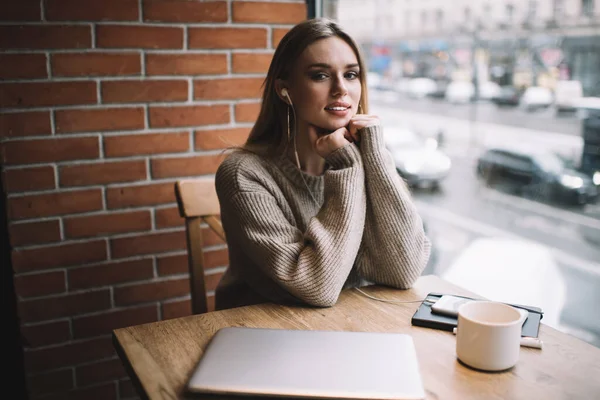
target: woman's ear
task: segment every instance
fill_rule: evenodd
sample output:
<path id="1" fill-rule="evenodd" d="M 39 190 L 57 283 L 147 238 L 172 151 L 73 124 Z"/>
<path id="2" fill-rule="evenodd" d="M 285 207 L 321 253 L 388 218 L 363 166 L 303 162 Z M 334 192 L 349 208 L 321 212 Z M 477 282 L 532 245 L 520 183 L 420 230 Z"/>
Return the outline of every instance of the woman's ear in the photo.
<path id="1" fill-rule="evenodd" d="M 285 81 L 281 79 L 277 79 L 275 82 L 275 89 L 279 98 L 287 104 L 289 105 L 291 101 L 289 97 L 289 89 L 287 89 L 287 86 Z"/>

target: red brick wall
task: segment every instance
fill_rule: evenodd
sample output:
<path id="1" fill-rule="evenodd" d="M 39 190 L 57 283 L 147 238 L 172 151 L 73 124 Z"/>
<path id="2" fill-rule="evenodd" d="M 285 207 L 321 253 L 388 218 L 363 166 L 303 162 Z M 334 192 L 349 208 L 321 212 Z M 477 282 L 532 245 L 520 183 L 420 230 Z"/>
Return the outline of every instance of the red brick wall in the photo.
<path id="1" fill-rule="evenodd" d="M 3 180 L 7 204 L 15 288 L 25 348 L 25 362 L 30 398 L 116 399 L 136 397 L 111 343 L 111 329 L 190 314 L 189 291 L 183 223 L 175 207 L 173 184 L 177 178 L 213 174 L 222 159 L 221 150 L 230 144 L 243 142 L 258 111 L 259 90 L 275 46 L 287 29 L 306 17 L 305 1 L 82 0 L 8 0 L 0 2 L 0 127 Z M 213 235 L 206 234 L 208 286 L 213 289 L 228 261 L 225 245 Z"/>

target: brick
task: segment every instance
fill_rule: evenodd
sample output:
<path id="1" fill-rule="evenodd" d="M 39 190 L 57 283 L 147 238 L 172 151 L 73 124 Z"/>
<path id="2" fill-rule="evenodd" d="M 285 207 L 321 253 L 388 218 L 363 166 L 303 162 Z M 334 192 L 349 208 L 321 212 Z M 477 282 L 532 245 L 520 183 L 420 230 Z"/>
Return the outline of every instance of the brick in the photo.
<path id="1" fill-rule="evenodd" d="M 197 1 L 165 0 L 149 0 L 144 2 L 143 7 L 144 21 L 171 22 L 227 22 L 228 16 L 227 1 L 205 1 L 201 2 Z"/>
<path id="2" fill-rule="evenodd" d="M 188 278 L 182 279 L 173 279 L 167 280 L 115 288 L 114 293 L 115 305 L 120 306 L 157 301 L 189 295 L 190 291 L 190 282 Z"/>
<path id="3" fill-rule="evenodd" d="M 284 24 L 295 24 L 307 19 L 307 12 L 305 4 L 301 3 L 265 2 L 238 2 L 232 3 L 232 18 L 233 22 L 263 23 Z"/>
<path id="4" fill-rule="evenodd" d="M 13 267 L 16 272 L 23 272 L 64 267 L 103 261 L 107 259 L 106 244 L 104 240 L 97 240 L 97 241 L 78 243 L 69 243 L 49 246 L 31 249 L 13 250 L 12 255 Z"/>
<path id="5" fill-rule="evenodd" d="M 143 259 L 139 260 L 116 262 L 112 262 L 107 264 L 85 267 L 68 269 L 68 276 L 69 288 L 76 290 L 81 289 L 87 289 L 95 287 L 99 287 L 121 283 L 135 281 L 151 279 L 154 273 L 152 259 Z"/>
<path id="6" fill-rule="evenodd" d="M 194 126 L 210 124 L 224 124 L 230 122 L 229 105 L 214 105 L 210 106 L 204 105 L 197 105 L 195 106 L 163 107 L 156 106 L 149 108 L 149 115 L 150 127 L 155 128 L 161 128 Z"/>
<path id="7" fill-rule="evenodd" d="M 23 141 L 17 140 L 3 143 L 3 162 L 7 165 L 23 164 L 42 163 L 88 159 L 96 159 L 100 156 L 99 141 L 97 137 L 82 137 L 80 138 L 69 138 L 25 140 Z"/>
<path id="8" fill-rule="evenodd" d="M 52 322 L 27 326 L 21 326 L 21 333 L 26 347 L 33 348 L 51 344 L 55 344 L 65 342 L 71 339 L 70 330 L 70 323 L 66 320 Z"/>
<path id="9" fill-rule="evenodd" d="M 8 25 L 6 26 L 0 26 L 0 48 L 5 49 L 72 49 L 79 48 L 83 49 L 91 47 L 91 29 L 89 26 L 47 25 Z"/>
<path id="10" fill-rule="evenodd" d="M 165 178 L 174 177 L 193 176 L 211 174 L 215 173 L 218 167 L 224 159 L 224 155 L 218 154 L 218 155 L 175 158 L 164 158 L 151 160 L 151 172 L 153 178 Z"/>
<path id="11" fill-rule="evenodd" d="M 109 289 L 83 293 L 71 294 L 53 297 L 47 297 L 42 299 L 21 301 L 18 306 L 22 322 L 36 322 L 45 320 L 54 319 L 109 309 L 111 305 L 110 293 Z"/>
<path id="12" fill-rule="evenodd" d="M 136 108 L 115 108 L 93 109 L 69 110 L 60 110 L 55 112 L 56 133 L 65 133 L 97 131 L 131 130 L 144 129 L 145 125 L 144 118 L 144 109 L 140 107 Z"/>
<path id="13" fill-rule="evenodd" d="M 178 300 L 174 301 L 166 302 L 162 304 L 162 320 L 166 320 L 176 318 L 192 315 L 191 299 L 186 299 L 184 300 Z"/>
<path id="14" fill-rule="evenodd" d="M 93 211 L 102 210 L 102 195 L 100 189 L 90 189 L 88 190 L 83 190 L 43 194 L 14 197 L 8 199 L 8 208 L 10 220 L 20 219 L 44 217 Z"/>
<path id="15" fill-rule="evenodd" d="M 111 334 L 113 329 L 153 322 L 158 321 L 158 310 L 156 305 L 118 310 L 111 310 L 107 312 L 88 316 L 84 316 L 73 319 L 73 331 L 74 339 L 78 339 L 96 336 Z"/>
<path id="16" fill-rule="evenodd" d="M 101 91 L 103 103 L 125 103 L 183 101 L 188 100 L 188 82 L 184 80 L 145 80 L 141 81 L 107 81 L 102 83 Z"/>
<path id="17" fill-rule="evenodd" d="M 226 78 L 224 79 L 196 80 L 194 83 L 194 99 L 198 100 L 213 99 L 229 99 L 252 98 L 261 98 L 261 87 L 263 82 L 263 78 Z"/>
<path id="18" fill-rule="evenodd" d="M 128 379 L 124 380 L 122 380 L 118 382 L 120 399 L 125 399 L 135 397 L 137 397 L 137 392 L 132 382 Z"/>
<path id="19" fill-rule="evenodd" d="M 208 130 L 196 130 L 194 136 L 194 146 L 195 150 L 210 150 L 223 149 L 242 146 L 246 141 L 250 132 L 250 128 L 229 128 L 231 129 Z"/>
<path id="20" fill-rule="evenodd" d="M 48 243 L 61 241 L 60 226 L 58 219 L 54 220 L 51 220 L 27 223 L 11 224 L 9 228 L 11 245 L 14 247 L 26 245 Z"/>
<path id="21" fill-rule="evenodd" d="M 172 255 L 160 257 L 157 260 L 157 271 L 160 276 L 189 273 L 188 258 L 187 254 L 181 255 Z M 217 250 L 203 251 L 205 270 L 209 270 L 213 268 L 227 266 L 229 262 L 228 252 L 227 249 L 221 249 Z M 204 229 L 202 233 L 207 233 Z"/>
<path id="22" fill-rule="evenodd" d="M 174 193 L 174 183 L 160 183 L 156 184 L 113 188 L 106 189 L 107 206 L 110 208 L 118 208 L 153 205 L 168 203 L 172 203 L 176 201 Z"/>
<path id="23" fill-rule="evenodd" d="M 122 258 L 146 254 L 151 254 L 186 249 L 185 231 L 177 231 L 175 232 L 170 232 L 147 234 L 129 237 L 110 239 L 111 251 L 111 255 L 115 258 Z"/>
<path id="24" fill-rule="evenodd" d="M 45 16 L 48 21 L 133 21 L 139 20 L 138 0 L 104 0 L 97 2 L 88 2 L 83 7 L 80 0 L 45 0 Z"/>
<path id="25" fill-rule="evenodd" d="M 57 53 L 51 56 L 51 64 L 53 76 L 60 77 L 74 77 L 105 76 L 141 75 L 141 59 L 140 54 L 130 53 Z"/>
<path id="26" fill-rule="evenodd" d="M 259 114 L 261 103 L 240 103 L 235 105 L 235 122 L 255 122 Z"/>
<path id="27" fill-rule="evenodd" d="M 3 143 L 3 162 L 8 165 L 15 164 L 25 164 L 75 160 L 82 159 L 93 159 L 99 157 L 99 143 L 97 137 L 44 139 L 21 141 L 12 141 Z"/>
<path id="28" fill-rule="evenodd" d="M 73 342 L 65 345 L 26 351 L 24 355 L 26 369 L 29 373 L 64 367 L 70 367 L 74 365 L 110 357 L 114 355 L 114 348 L 110 337 L 106 337 L 82 341 Z"/>
<path id="29" fill-rule="evenodd" d="M 138 211 L 114 213 L 67 218 L 63 219 L 65 238 L 77 238 L 97 236 L 101 236 L 116 233 L 123 233 L 150 230 L 152 226 L 150 213 L 147 209 Z"/>
<path id="30" fill-rule="evenodd" d="M 196 28 L 190 27 L 188 30 L 188 48 L 193 49 L 224 49 L 247 48 L 265 48 L 267 44 L 267 31 L 263 28 L 238 28 L 208 27 Z"/>
<path id="31" fill-rule="evenodd" d="M 6 113 L 0 114 L 0 139 L 5 138 L 13 138 L 23 136 L 48 135 L 52 134 L 50 122 L 50 111 L 36 111 L 34 112 L 24 112 Z"/>
<path id="32" fill-rule="evenodd" d="M 29 83 L 12 83 L 0 84 L 0 107 L 35 107 L 86 104 L 93 104 L 97 102 L 96 82 L 31 82 Z"/>
<path id="33" fill-rule="evenodd" d="M 168 208 L 156 209 L 155 214 L 155 224 L 157 229 L 160 229 L 176 227 L 183 227 L 185 222 L 183 218 L 179 214 L 178 207 L 172 207 Z"/>
<path id="34" fill-rule="evenodd" d="M 98 48 L 133 48 L 156 49 L 182 49 L 184 42 L 183 28 L 174 27 L 142 26 L 98 25 L 96 28 L 96 44 Z"/>
<path id="35" fill-rule="evenodd" d="M 218 74 L 224 74 L 228 72 L 227 57 L 225 54 L 146 54 L 146 74 L 150 76 L 153 75 L 195 75 Z"/>
<path id="36" fill-rule="evenodd" d="M 87 164 L 82 164 L 60 167 L 60 185 L 63 187 L 82 186 L 134 181 L 143 180 L 147 179 L 146 162 L 143 160 L 131 160 L 133 161 L 115 162 L 106 162 Z"/>
<path id="37" fill-rule="evenodd" d="M 79 389 L 76 389 L 43 397 L 43 400 L 117 400 L 117 393 L 116 382 L 114 381 L 99 385 L 95 385 Z M 70 368 L 69 371 L 73 371 Z"/>
<path id="38" fill-rule="evenodd" d="M 73 373 L 71 369 L 64 369 L 62 370 L 49 372 L 28 377 L 28 385 L 29 395 L 35 398 L 49 393 L 64 392 L 74 387 Z"/>
<path id="39" fill-rule="evenodd" d="M 127 374 L 120 359 L 116 358 L 117 359 L 106 360 L 95 363 L 82 366 L 76 367 L 75 372 L 77 384 L 83 386 L 120 379 L 127 377 Z M 116 396 L 116 391 L 113 383 L 111 383 L 113 397 Z"/>
<path id="40" fill-rule="evenodd" d="M 144 134 L 133 135 L 113 136 L 106 136 L 103 138 L 104 142 L 104 155 L 107 157 L 119 157 L 139 155 L 185 152 L 189 151 L 190 146 L 189 141 L 189 132 L 172 132 L 168 133 Z"/>
<path id="41" fill-rule="evenodd" d="M 25 275 L 17 275 L 14 279 L 16 295 L 20 298 L 37 297 L 54 294 L 64 293 L 66 290 L 66 279 L 64 271 L 53 271 L 44 273 Z"/>
<path id="42" fill-rule="evenodd" d="M 50 189 L 54 189 L 56 186 L 53 167 L 49 166 L 45 166 L 41 167 L 37 167 L 18 169 L 5 170 L 4 175 L 4 182 L 6 193 L 30 191 Z"/>
<path id="43" fill-rule="evenodd" d="M 273 28 L 272 33 L 272 46 L 273 48 L 277 48 L 281 40 L 290 29 L 286 28 Z"/>
<path id="44" fill-rule="evenodd" d="M 0 79 L 24 79 L 47 78 L 48 74 L 46 66 L 46 54 L 0 54 Z"/>
<path id="45" fill-rule="evenodd" d="M 189 273 L 188 257 L 186 253 L 181 255 L 170 255 L 159 257 L 157 257 L 157 271 L 159 276 L 175 275 L 180 274 Z"/>
<path id="46" fill-rule="evenodd" d="M 41 21 L 41 2 L 38 0 L 22 0 L 20 1 L 4 1 L 0 2 L 0 21 Z"/>
<path id="47" fill-rule="evenodd" d="M 273 53 L 234 53 L 232 56 L 232 72 L 237 73 L 267 73 L 273 56 Z"/>

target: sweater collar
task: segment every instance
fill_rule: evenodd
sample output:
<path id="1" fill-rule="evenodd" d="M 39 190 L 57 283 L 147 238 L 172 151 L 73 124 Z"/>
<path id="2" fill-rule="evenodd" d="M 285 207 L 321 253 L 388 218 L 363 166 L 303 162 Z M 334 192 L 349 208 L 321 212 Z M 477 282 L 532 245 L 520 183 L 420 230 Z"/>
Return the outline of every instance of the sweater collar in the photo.
<path id="1" fill-rule="evenodd" d="M 275 159 L 276 164 L 282 172 L 291 182 L 300 187 L 305 188 L 308 186 L 309 190 L 313 192 L 320 192 L 323 190 L 324 180 L 324 176 L 315 176 L 307 174 L 302 171 L 286 156 L 281 156 Z M 327 164 L 325 169 L 327 171 Z"/>

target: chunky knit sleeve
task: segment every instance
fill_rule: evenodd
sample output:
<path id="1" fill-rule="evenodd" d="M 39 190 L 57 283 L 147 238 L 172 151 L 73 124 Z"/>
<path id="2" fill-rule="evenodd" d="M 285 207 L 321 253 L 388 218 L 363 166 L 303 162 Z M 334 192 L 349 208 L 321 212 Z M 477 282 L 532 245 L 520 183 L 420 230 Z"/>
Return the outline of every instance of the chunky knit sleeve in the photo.
<path id="1" fill-rule="evenodd" d="M 410 288 L 426 266 L 430 253 L 430 242 L 424 231 L 423 223 L 413 202 L 407 186 L 397 173 L 392 156 L 384 145 L 383 134 L 380 126 L 366 127 L 360 131 L 360 148 L 363 160 L 366 179 L 367 209 L 364 234 L 357 260 L 360 275 L 368 281 L 400 288 Z"/>
<path id="2" fill-rule="evenodd" d="M 354 144 L 349 144 L 330 155 L 326 160 L 331 168 L 324 173 L 324 203 L 317 215 L 311 219 L 304 233 L 291 222 L 291 218 L 280 200 L 267 190 L 263 190 L 258 181 L 244 182 L 247 177 L 220 169 L 216 181 L 222 215 L 229 221 L 235 221 L 236 229 L 232 228 L 225 232 L 229 243 L 240 247 L 233 251 L 240 251 L 269 278 L 297 299 L 308 304 L 318 306 L 330 306 L 335 304 L 354 263 L 363 234 L 366 205 L 363 165 L 359 150 Z M 260 287 L 253 287 L 259 293 L 265 293 Z M 256 286 L 261 282 L 250 282 Z M 233 186 L 231 180 L 237 180 Z"/>

